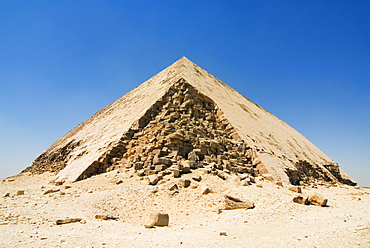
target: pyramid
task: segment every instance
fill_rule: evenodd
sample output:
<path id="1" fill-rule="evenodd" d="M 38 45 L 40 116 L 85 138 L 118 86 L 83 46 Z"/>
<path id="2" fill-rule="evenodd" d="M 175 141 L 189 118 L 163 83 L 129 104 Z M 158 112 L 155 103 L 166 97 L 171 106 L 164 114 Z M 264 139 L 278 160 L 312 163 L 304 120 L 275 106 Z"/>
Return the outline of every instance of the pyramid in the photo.
<path id="1" fill-rule="evenodd" d="M 99 111 L 59 139 L 42 153 L 24 172 L 38 173 L 49 172 L 57 173 L 54 182 L 58 184 L 86 179 L 94 175 L 114 170 L 127 169 L 135 170 L 139 176 L 143 176 L 172 174 L 177 177 L 201 168 L 213 174 L 246 174 L 251 177 L 262 176 L 268 179 L 296 185 L 304 183 L 323 182 L 342 183 L 352 185 L 357 185 L 337 164 L 306 138 L 286 123 L 243 96 L 186 58 L 183 57 L 130 92 Z"/>

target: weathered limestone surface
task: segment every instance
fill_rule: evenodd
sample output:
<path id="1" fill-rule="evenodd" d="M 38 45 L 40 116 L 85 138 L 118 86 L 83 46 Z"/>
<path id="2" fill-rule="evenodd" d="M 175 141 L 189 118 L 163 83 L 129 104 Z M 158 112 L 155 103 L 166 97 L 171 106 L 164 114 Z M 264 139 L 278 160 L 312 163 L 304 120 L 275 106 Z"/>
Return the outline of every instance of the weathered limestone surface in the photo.
<path id="1" fill-rule="evenodd" d="M 298 184 L 319 181 L 341 182 L 353 185 L 355 184 L 332 160 L 303 136 L 284 122 L 238 93 L 184 57 L 135 89 L 101 110 L 58 140 L 38 157 L 25 171 L 40 173 L 47 171 L 58 173 L 55 183 L 85 179 L 93 175 L 120 168 L 133 168 L 143 177 L 161 173 L 161 176 L 171 173 L 176 177 L 204 167 L 213 174 L 225 179 L 228 173 L 248 174 L 252 177 L 259 175 L 271 175 L 271 179 L 284 183 Z"/>

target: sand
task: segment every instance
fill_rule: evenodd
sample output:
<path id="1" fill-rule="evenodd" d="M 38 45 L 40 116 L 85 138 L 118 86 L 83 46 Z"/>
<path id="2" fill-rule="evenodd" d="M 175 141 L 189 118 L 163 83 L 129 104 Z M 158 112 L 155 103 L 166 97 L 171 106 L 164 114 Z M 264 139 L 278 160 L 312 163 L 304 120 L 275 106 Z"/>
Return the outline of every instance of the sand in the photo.
<path id="1" fill-rule="evenodd" d="M 0 247 L 370 247 L 370 189 L 340 185 L 328 185 L 306 186 L 302 188 L 303 195 L 309 195 L 315 192 L 320 193 L 328 199 L 328 207 L 308 206 L 295 203 L 291 199 L 298 194 L 289 190 L 287 185 L 280 186 L 258 177 L 255 183 L 249 186 L 241 186 L 236 175 L 228 175 L 226 180 L 196 171 L 181 178 L 191 178 L 198 173 L 203 179 L 199 182 L 192 180 L 189 188 L 180 188 L 176 191 L 168 189 L 180 179 L 166 176 L 159 185 L 151 186 L 145 179 L 141 179 L 131 171 L 121 172 L 113 171 L 67 185 L 57 186 L 48 184 L 55 175 L 46 173 L 39 175 L 21 174 L 0 181 Z M 252 200 L 256 206 L 252 209 L 244 209 L 217 211 L 225 193 Z M 150 213 L 158 211 L 169 214 L 170 220 L 169 227 L 144 228 Z M 80 222 L 58 225 L 55 220 L 68 218 L 81 218 Z M 117 220 L 99 220 L 94 217 L 98 214 L 106 214 L 120 218 Z M 201 194 L 201 188 L 207 186 L 214 192 L 206 195 Z M 16 195 L 18 190 L 24 190 L 24 195 Z M 56 191 L 45 194 L 49 190 Z"/>

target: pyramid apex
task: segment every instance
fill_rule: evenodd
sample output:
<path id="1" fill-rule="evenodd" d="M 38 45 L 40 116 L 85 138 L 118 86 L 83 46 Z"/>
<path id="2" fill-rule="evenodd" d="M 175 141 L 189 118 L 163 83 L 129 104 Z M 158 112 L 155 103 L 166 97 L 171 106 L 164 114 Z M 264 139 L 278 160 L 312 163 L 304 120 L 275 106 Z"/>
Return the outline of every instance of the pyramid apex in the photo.
<path id="1" fill-rule="evenodd" d="M 189 59 L 186 57 L 184 56 L 180 58 L 177 62 L 181 64 L 182 65 L 188 63 L 192 63 L 193 65 L 193 62 Z"/>
<path id="2" fill-rule="evenodd" d="M 182 56 L 179 60 L 186 60 L 190 61 L 186 56 Z"/>
<path id="3" fill-rule="evenodd" d="M 186 57 L 184 56 L 183 56 L 171 65 L 167 68 L 169 68 L 173 69 L 182 76 L 183 76 L 183 73 L 193 67 L 193 65 L 197 65 L 194 63 Z"/>

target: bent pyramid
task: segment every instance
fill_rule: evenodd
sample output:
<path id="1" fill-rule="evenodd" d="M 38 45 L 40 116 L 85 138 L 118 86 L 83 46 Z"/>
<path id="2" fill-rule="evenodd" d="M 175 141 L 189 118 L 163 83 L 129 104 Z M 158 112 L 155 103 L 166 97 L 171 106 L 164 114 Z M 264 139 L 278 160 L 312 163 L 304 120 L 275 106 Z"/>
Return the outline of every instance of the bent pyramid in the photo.
<path id="1" fill-rule="evenodd" d="M 189 60 L 183 57 L 167 68 L 92 116 L 59 139 L 36 158 L 32 165 L 24 170 L 33 173 L 42 173 L 48 171 L 57 173 L 54 183 L 60 183 L 85 179 L 93 175 L 121 168 L 131 168 L 143 176 L 159 173 L 188 173 L 199 168 L 204 168 L 215 173 L 246 173 L 252 176 L 264 176 L 274 180 L 292 184 L 307 183 L 318 181 L 339 182 L 352 185 L 357 184 L 325 154 L 302 135 L 284 122 L 237 92 Z"/>

